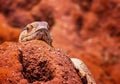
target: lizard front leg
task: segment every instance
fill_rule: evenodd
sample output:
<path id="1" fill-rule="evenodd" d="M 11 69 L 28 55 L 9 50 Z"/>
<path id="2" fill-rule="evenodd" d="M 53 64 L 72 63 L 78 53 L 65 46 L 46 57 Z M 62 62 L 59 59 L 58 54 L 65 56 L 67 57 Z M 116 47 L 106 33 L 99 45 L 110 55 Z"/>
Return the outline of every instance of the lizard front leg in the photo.
<path id="1" fill-rule="evenodd" d="M 90 72 L 87 67 L 83 62 L 83 61 L 80 60 L 76 58 L 71 58 L 71 60 L 74 66 L 78 73 L 78 74 L 80 77 L 83 83 L 84 84 L 96 84 Z"/>

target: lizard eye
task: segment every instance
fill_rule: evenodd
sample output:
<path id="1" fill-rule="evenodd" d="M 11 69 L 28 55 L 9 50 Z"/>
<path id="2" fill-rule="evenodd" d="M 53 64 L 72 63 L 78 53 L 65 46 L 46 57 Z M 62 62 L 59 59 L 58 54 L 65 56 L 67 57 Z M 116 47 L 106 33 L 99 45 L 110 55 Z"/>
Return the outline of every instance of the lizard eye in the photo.
<path id="1" fill-rule="evenodd" d="M 27 31 L 27 32 L 31 32 L 33 28 L 33 26 L 31 24 L 30 26 L 25 28 Z"/>

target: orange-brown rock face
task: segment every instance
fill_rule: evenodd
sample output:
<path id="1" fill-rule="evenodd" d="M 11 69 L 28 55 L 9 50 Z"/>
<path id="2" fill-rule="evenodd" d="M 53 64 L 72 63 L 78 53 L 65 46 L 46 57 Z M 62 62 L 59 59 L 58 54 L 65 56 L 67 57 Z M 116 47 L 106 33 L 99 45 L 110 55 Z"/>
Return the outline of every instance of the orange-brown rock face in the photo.
<path id="1" fill-rule="evenodd" d="M 71 57 L 76 57 L 84 61 L 88 66 L 94 77 L 97 82 L 97 84 L 119 84 L 120 74 L 119 72 L 120 68 L 120 11 L 120 0 L 0 0 L 0 13 L 4 16 L 0 16 L 5 18 L 4 20 L 0 18 L 0 37 L 0 41 L 2 42 L 7 40 L 12 41 L 16 41 L 18 37 L 20 31 L 16 32 L 18 33 L 13 32 L 12 35 L 16 37 L 16 38 L 11 37 L 11 35 L 8 31 L 6 34 L 6 30 L 5 27 L 1 26 L 1 25 L 5 23 L 9 26 L 22 28 L 27 24 L 33 21 L 39 21 L 43 20 L 48 22 L 50 24 L 50 28 L 53 38 L 54 46 L 61 48 L 71 55 Z"/>
<path id="2" fill-rule="evenodd" d="M 30 83 L 35 84 L 65 84 L 63 83 L 72 84 L 82 84 L 80 80 L 80 78 L 77 74 L 73 66 L 71 61 L 68 57 L 62 50 L 53 48 L 48 45 L 44 42 L 40 41 L 30 41 L 28 42 L 22 43 L 18 43 L 6 42 L 1 45 L 0 46 L 0 84 L 26 84 Z"/>
<path id="3" fill-rule="evenodd" d="M 0 43 L 3 43 L 5 41 L 18 41 L 18 38 L 21 30 L 16 28 L 14 28 L 7 24 L 5 17 L 3 17 L 3 14 L 0 14 Z"/>

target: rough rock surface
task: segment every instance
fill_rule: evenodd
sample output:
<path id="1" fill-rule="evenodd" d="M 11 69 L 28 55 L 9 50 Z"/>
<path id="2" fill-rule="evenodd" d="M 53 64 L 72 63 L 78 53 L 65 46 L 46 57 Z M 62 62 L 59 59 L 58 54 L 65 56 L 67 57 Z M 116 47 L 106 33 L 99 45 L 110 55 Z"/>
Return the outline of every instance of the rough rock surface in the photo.
<path id="1" fill-rule="evenodd" d="M 62 50 L 54 48 L 51 47 L 44 42 L 42 41 L 31 41 L 23 43 L 6 42 L 1 45 L 0 46 L 0 84 L 29 84 L 27 83 L 34 84 L 82 84 L 80 80 L 80 78 L 76 72 L 70 59 L 69 58 Z"/>
<path id="2" fill-rule="evenodd" d="M 44 20 L 48 22 L 50 24 L 52 36 L 53 36 L 54 46 L 61 48 L 71 55 L 71 57 L 76 57 L 84 61 L 88 66 L 94 77 L 97 82 L 97 84 L 119 84 L 120 82 L 120 72 L 119 74 L 120 66 L 120 0 L 5 0 L 0 0 L 0 13 L 4 16 L 0 16 L 5 18 L 5 20 L 1 19 L 0 20 L 0 30 L 0 34 L 1 38 L 5 38 L 0 40 L 1 42 L 5 41 L 9 39 L 10 41 L 13 40 L 15 41 L 18 37 L 17 36 L 14 40 L 11 36 L 9 32 L 7 33 L 5 32 L 9 26 L 22 28 L 27 24 L 32 21 Z M 9 24 L 6 28 L 4 31 L 5 27 L 1 26 L 1 25 L 5 23 Z M 18 36 L 18 33 L 13 33 L 12 35 Z M 4 32 L 7 34 L 4 35 L 1 33 L 5 33 Z"/>
<path id="3" fill-rule="evenodd" d="M 18 38 L 21 30 L 10 26 L 10 25 L 7 24 L 5 17 L 3 17 L 3 14 L 0 14 L 0 43 L 3 43 L 5 41 L 18 41 Z"/>

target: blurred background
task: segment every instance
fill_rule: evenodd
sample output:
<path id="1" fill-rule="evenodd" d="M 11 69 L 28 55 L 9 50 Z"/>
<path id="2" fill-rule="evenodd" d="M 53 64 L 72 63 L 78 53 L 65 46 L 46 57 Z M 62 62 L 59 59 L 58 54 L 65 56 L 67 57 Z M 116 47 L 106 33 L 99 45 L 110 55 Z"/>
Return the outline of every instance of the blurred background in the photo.
<path id="1" fill-rule="evenodd" d="M 64 51 L 68 53 L 70 57 L 75 57 L 81 59 L 88 67 L 92 73 L 97 83 L 98 84 L 120 84 L 120 0 L 0 0 L 0 43 L 2 43 L 6 41 L 17 41 L 20 33 L 21 31 L 28 23 L 36 21 L 46 21 L 50 24 L 50 29 L 49 29 L 53 37 L 53 44 L 55 47 L 63 49 Z"/>

